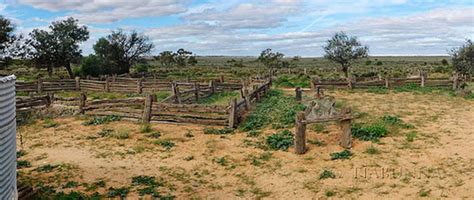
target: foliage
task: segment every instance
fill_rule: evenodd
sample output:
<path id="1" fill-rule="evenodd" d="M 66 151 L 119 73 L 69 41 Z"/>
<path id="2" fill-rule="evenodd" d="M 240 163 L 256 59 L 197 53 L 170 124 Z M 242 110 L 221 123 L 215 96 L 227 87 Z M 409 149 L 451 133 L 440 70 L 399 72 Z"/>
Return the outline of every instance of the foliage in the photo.
<path id="1" fill-rule="evenodd" d="M 106 69 L 104 69 L 102 60 L 97 56 L 91 54 L 83 59 L 81 67 L 78 75 L 85 76 L 89 75 L 93 76 L 97 76 L 101 75 L 105 73 Z"/>
<path id="2" fill-rule="evenodd" d="M 234 91 L 232 92 L 218 92 L 213 94 L 208 97 L 204 98 L 200 98 L 198 102 L 200 104 L 204 104 L 223 105 L 228 105 L 231 99 L 235 98 L 239 96 L 239 93 Z"/>
<path id="3" fill-rule="evenodd" d="M 71 79 L 74 77 L 71 66 L 71 63 L 77 61 L 81 58 L 81 51 L 79 44 L 88 40 L 89 38 L 89 32 L 86 26 L 79 26 L 78 22 L 79 21 L 71 17 L 64 20 L 52 22 L 52 23 L 49 27 L 50 31 L 35 29 L 30 33 L 31 40 L 29 42 L 33 50 L 30 53 L 34 63 L 38 67 L 42 67 L 47 68 L 50 76 L 52 75 L 52 67 L 65 67 Z"/>
<path id="4" fill-rule="evenodd" d="M 32 166 L 30 162 L 25 160 L 18 160 L 17 163 L 17 169 L 28 168 Z"/>
<path id="5" fill-rule="evenodd" d="M 345 77 L 349 77 L 348 70 L 350 66 L 353 61 L 359 58 L 367 57 L 368 53 L 368 46 L 362 46 L 360 42 L 357 39 L 357 37 L 351 37 L 347 35 L 347 34 L 343 32 L 339 32 L 334 35 L 331 39 L 327 41 L 327 45 L 324 48 L 325 53 L 324 57 L 332 61 L 336 62 L 340 64 L 345 75 Z"/>
<path id="6" fill-rule="evenodd" d="M 59 123 L 54 121 L 50 119 L 45 119 L 43 124 L 43 128 L 51 128 L 59 126 Z"/>
<path id="7" fill-rule="evenodd" d="M 349 150 L 346 149 L 340 152 L 335 152 L 330 154 L 331 158 L 331 160 L 344 159 L 348 159 L 354 154 Z"/>
<path id="8" fill-rule="evenodd" d="M 140 130 L 141 133 L 149 133 L 153 131 L 154 130 L 149 123 L 145 123 L 141 125 Z"/>
<path id="9" fill-rule="evenodd" d="M 40 172 L 50 172 L 54 169 L 58 167 L 58 165 L 57 165 L 45 164 L 47 165 L 43 165 L 36 168 L 35 171 Z"/>
<path id="10" fill-rule="evenodd" d="M 135 65 L 135 72 L 140 73 L 144 73 L 149 72 L 149 68 L 151 68 L 151 66 L 147 64 L 140 63 L 140 64 Z"/>
<path id="11" fill-rule="evenodd" d="M 407 133 L 406 134 L 406 140 L 409 142 L 413 142 L 417 136 L 417 132 L 415 131 L 411 131 Z"/>
<path id="12" fill-rule="evenodd" d="M 85 121 L 87 122 L 82 123 L 82 125 L 87 126 L 92 126 L 90 125 L 97 126 L 95 125 L 105 124 L 116 121 L 120 121 L 121 119 L 121 117 L 119 116 L 113 115 L 110 115 L 101 117 L 94 116 L 91 120 Z"/>
<path id="13" fill-rule="evenodd" d="M 310 87 L 311 83 L 311 79 L 309 76 L 305 75 L 280 75 L 274 82 L 275 86 L 280 87 L 288 87 L 292 88 L 297 87 L 302 87 L 302 88 L 306 87 Z"/>
<path id="14" fill-rule="evenodd" d="M 267 137 L 266 141 L 270 148 L 274 150 L 282 150 L 287 151 L 289 147 L 293 145 L 293 134 L 288 130 L 285 130 L 278 132 Z"/>
<path id="15" fill-rule="evenodd" d="M 282 63 L 281 59 L 283 58 L 284 54 L 283 54 L 279 52 L 272 52 L 272 49 L 267 49 L 263 50 L 257 60 L 262 63 L 265 67 L 269 68 L 273 68 L 276 67 L 276 68 L 281 67 Z"/>
<path id="16" fill-rule="evenodd" d="M 27 152 L 23 150 L 19 150 L 18 152 L 17 150 L 16 157 L 19 158 L 20 158 L 26 155 L 27 153 Z"/>
<path id="17" fill-rule="evenodd" d="M 226 128 L 221 129 L 209 128 L 204 128 L 203 130 L 204 134 L 212 134 L 217 135 L 232 134 L 234 131 L 234 129 L 225 127 Z"/>
<path id="18" fill-rule="evenodd" d="M 123 129 L 116 131 L 111 134 L 110 136 L 117 139 L 128 139 L 130 137 L 129 133 L 131 132 L 127 129 Z"/>
<path id="19" fill-rule="evenodd" d="M 107 190 L 109 190 L 107 194 L 107 197 L 110 198 L 117 197 L 118 195 L 121 199 L 125 199 L 125 198 L 129 192 L 130 191 L 129 188 L 125 187 L 117 188 L 111 187 Z"/>
<path id="20" fill-rule="evenodd" d="M 471 40 L 467 40 L 465 44 L 464 44 L 460 47 L 452 49 L 451 52 L 452 65 L 454 69 L 455 72 L 460 75 L 465 75 L 474 73 L 474 45 L 472 41 Z"/>
<path id="21" fill-rule="evenodd" d="M 330 170 L 325 169 L 323 172 L 322 171 L 319 177 L 319 179 L 326 179 L 330 178 L 332 179 L 336 178 L 335 174 Z"/>
<path id="22" fill-rule="evenodd" d="M 267 125 L 271 123 L 274 128 L 286 128 L 290 127 L 294 125 L 296 113 L 305 109 L 305 106 L 295 101 L 293 97 L 284 96 L 282 91 L 276 90 L 271 90 L 262 100 L 257 106 L 254 111 L 251 112 L 241 126 L 241 130 L 245 131 L 256 130 L 260 129 Z"/>
<path id="23" fill-rule="evenodd" d="M 406 123 L 398 117 L 397 116 L 389 115 L 385 115 L 382 117 L 382 121 L 387 124 L 394 126 L 396 126 L 404 128 L 414 128 L 413 125 L 408 124 Z"/>
<path id="24" fill-rule="evenodd" d="M 160 64 L 164 67 L 173 67 L 171 66 L 185 67 L 188 65 L 195 66 L 198 62 L 196 58 L 196 56 L 192 56 L 192 52 L 181 49 L 183 48 L 177 50 L 177 52 L 168 51 L 164 51 L 159 54 L 159 56 L 155 56 L 154 59 L 160 62 Z"/>
<path id="25" fill-rule="evenodd" d="M 141 57 L 150 53 L 154 47 L 154 46 L 150 39 L 146 36 L 133 31 L 130 33 L 126 33 L 122 30 L 112 31 L 110 35 L 99 39 L 93 47 L 96 55 L 102 60 L 105 69 L 104 74 L 118 74 L 129 73 L 132 66 L 140 61 Z"/>
<path id="26" fill-rule="evenodd" d="M 260 136 L 262 132 L 260 131 L 254 130 L 252 130 L 247 133 L 247 137 L 256 137 Z"/>
<path id="27" fill-rule="evenodd" d="M 379 154 L 380 152 L 380 150 L 373 146 L 369 146 L 369 148 L 368 146 L 365 152 L 369 154 Z"/>
<path id="28" fill-rule="evenodd" d="M 360 124 L 356 123 L 352 125 L 351 129 L 352 135 L 356 138 L 366 141 L 378 141 L 380 137 L 385 137 L 388 133 L 387 129 L 386 129 L 385 125 L 379 123 L 371 124 Z"/>
<path id="29" fill-rule="evenodd" d="M 174 144 L 171 140 L 165 139 L 161 140 L 156 140 L 154 143 L 163 147 L 167 149 L 168 150 L 175 146 L 175 142 Z"/>

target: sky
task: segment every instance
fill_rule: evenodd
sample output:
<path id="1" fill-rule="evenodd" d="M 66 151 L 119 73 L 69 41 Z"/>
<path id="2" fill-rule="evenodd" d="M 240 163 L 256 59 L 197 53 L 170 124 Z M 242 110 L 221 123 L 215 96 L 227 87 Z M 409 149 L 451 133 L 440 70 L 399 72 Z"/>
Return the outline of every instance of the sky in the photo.
<path id="1" fill-rule="evenodd" d="M 337 32 L 343 31 L 352 36 L 357 36 L 361 43 L 368 46 L 372 55 L 447 55 L 449 49 L 463 44 L 466 39 L 474 39 L 474 0 L 311 0 L 136 0 L 0 0 L 0 14 L 12 20 L 16 26 L 16 32 L 26 35 L 34 29 L 46 29 L 51 22 L 71 17 L 78 19 L 80 24 L 86 25 L 90 32 L 90 39 L 80 45 L 84 54 L 93 53 L 92 46 L 100 38 L 119 28 L 128 31 L 135 30 L 149 36 L 155 45 L 154 54 L 167 50 L 177 51 L 180 47 L 199 55 L 257 56 L 262 50 L 269 48 L 283 53 L 287 56 L 322 56 L 324 52 L 322 48 L 327 40 Z"/>

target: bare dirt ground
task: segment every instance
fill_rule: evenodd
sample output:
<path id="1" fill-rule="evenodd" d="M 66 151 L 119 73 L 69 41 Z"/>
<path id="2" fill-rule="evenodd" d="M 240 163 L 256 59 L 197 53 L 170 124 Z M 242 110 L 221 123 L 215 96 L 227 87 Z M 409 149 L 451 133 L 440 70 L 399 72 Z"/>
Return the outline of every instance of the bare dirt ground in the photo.
<path id="1" fill-rule="evenodd" d="M 90 184 L 98 180 L 105 180 L 106 187 L 96 189 L 100 193 L 105 194 L 108 187 L 130 187 L 129 199 L 140 198 L 131 183 L 132 177 L 142 175 L 155 176 L 164 183 L 159 188 L 160 194 L 173 194 L 179 199 L 301 199 L 336 198 L 355 199 L 398 199 L 435 198 L 468 199 L 474 197 L 474 102 L 445 95 L 400 93 L 378 94 L 342 91 L 328 92 L 359 113 L 367 113 L 371 116 L 379 117 L 385 114 L 397 115 L 406 122 L 416 127 L 411 130 L 402 130 L 398 133 L 390 133 L 378 143 L 355 140 L 352 150 L 354 156 L 347 160 L 331 160 L 329 154 L 343 150 L 337 143 L 339 131 L 337 124 L 326 125 L 324 133 L 317 133 L 308 127 L 308 139 L 322 141 L 325 145 L 309 144 L 309 151 L 303 155 L 295 155 L 292 148 L 288 151 L 266 151 L 255 147 L 261 139 L 250 137 L 245 133 L 237 132 L 230 135 L 206 135 L 202 130 L 206 126 L 166 124 L 152 124 L 153 128 L 161 133 L 161 137 L 157 139 L 146 137 L 147 133 L 140 133 L 140 125 L 132 122 L 121 121 L 99 126 L 85 126 L 81 124 L 84 120 L 73 117 L 57 118 L 58 127 L 44 128 L 42 121 L 19 129 L 23 144 L 18 143 L 18 147 L 28 153 L 20 159 L 31 161 L 32 166 L 21 170 L 22 176 L 54 186 L 58 190 L 91 192 L 81 185 L 63 190 L 65 182 L 71 181 Z M 118 139 L 111 137 L 93 138 L 104 128 L 129 131 L 129 139 Z M 169 150 L 157 144 L 156 140 L 169 139 L 176 145 Z M 38 172 L 33 169 L 48 164 L 61 166 L 49 172 Z M 333 179 L 320 179 L 320 173 L 326 169 L 333 171 L 337 176 Z M 406 131 L 416 131 L 417 135 L 413 142 L 406 141 Z M 367 147 L 375 147 L 381 151 L 377 154 L 366 154 Z M 277 131 L 268 129 L 263 134 L 269 135 Z"/>

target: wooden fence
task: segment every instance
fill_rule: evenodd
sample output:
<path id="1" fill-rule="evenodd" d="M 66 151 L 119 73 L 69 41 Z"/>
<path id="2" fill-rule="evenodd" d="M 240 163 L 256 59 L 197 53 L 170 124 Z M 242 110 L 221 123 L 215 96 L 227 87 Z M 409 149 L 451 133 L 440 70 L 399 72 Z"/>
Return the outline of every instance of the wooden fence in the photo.
<path id="1" fill-rule="evenodd" d="M 333 80 L 331 81 L 314 79 L 312 84 L 314 88 L 358 88 L 381 87 L 390 88 L 402 86 L 409 84 L 415 84 L 421 87 L 453 87 L 453 80 L 446 78 L 428 78 L 421 76 L 423 77 L 409 78 L 386 78 L 383 80 L 361 81 L 360 82 L 353 80 Z"/>

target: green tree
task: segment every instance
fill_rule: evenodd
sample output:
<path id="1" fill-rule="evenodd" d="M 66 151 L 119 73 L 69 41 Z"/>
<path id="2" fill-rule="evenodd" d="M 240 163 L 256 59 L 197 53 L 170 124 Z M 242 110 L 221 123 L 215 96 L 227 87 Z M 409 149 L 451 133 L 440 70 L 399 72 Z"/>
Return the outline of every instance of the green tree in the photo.
<path id="1" fill-rule="evenodd" d="M 154 47 L 153 43 L 151 41 L 147 36 L 138 33 L 134 31 L 128 34 L 123 31 L 119 29 L 119 30 L 113 32 L 109 35 L 103 38 L 100 38 L 94 46 L 94 50 L 96 55 L 103 60 L 106 67 L 106 73 L 111 74 L 118 74 L 129 73 L 132 66 L 140 61 L 141 57 L 146 55 L 150 53 Z"/>
<path id="2" fill-rule="evenodd" d="M 160 62 L 161 66 L 166 67 L 171 67 L 176 64 L 175 58 L 176 54 L 174 52 L 170 51 L 164 51 L 159 54 L 160 55 L 153 57 Z"/>
<path id="3" fill-rule="evenodd" d="M 196 58 L 196 56 L 190 56 L 187 63 L 192 66 L 195 66 L 198 62 Z"/>
<path id="4" fill-rule="evenodd" d="M 27 43 L 22 35 L 14 35 L 15 26 L 10 20 L 0 15 L 0 67 L 4 67 L 9 65 L 14 58 L 19 58 L 26 57 L 26 53 L 28 52 Z"/>
<path id="5" fill-rule="evenodd" d="M 464 44 L 460 47 L 452 49 L 450 53 L 451 55 L 452 63 L 454 71 L 457 75 L 468 75 L 472 73 L 474 73 L 474 45 L 472 41 L 471 40 L 467 40 L 465 44 Z"/>
<path id="6" fill-rule="evenodd" d="M 264 66 L 268 68 L 281 67 L 282 63 L 281 59 L 284 57 L 284 54 L 283 54 L 279 52 L 272 52 L 272 49 L 268 49 L 270 48 L 263 50 L 257 60 L 263 64 Z"/>
<path id="7" fill-rule="evenodd" d="M 71 63 L 80 60 L 82 51 L 79 47 L 79 44 L 85 41 L 89 38 L 89 33 L 86 26 L 80 26 L 75 18 L 67 18 L 69 19 L 53 22 L 49 27 L 49 31 L 34 29 L 30 34 L 31 39 L 29 42 L 33 49 L 31 55 L 35 64 L 40 67 L 47 67 L 50 77 L 52 74 L 52 67 L 65 67 L 70 77 L 73 78 L 73 73 L 71 67 Z"/>
<path id="8" fill-rule="evenodd" d="M 185 50 L 181 48 L 176 52 L 175 57 L 176 64 L 180 67 L 186 67 L 188 61 L 192 54 L 192 52 L 188 51 Z"/>
<path id="9" fill-rule="evenodd" d="M 344 73 L 346 78 L 349 77 L 348 72 L 350 66 L 353 61 L 357 59 L 367 57 L 368 55 L 368 47 L 363 45 L 356 39 L 358 38 L 353 36 L 349 36 L 343 32 L 339 32 L 334 35 L 331 39 L 326 42 L 328 43 L 324 47 L 325 54 L 324 57 L 330 60 L 340 64 Z"/>
<path id="10" fill-rule="evenodd" d="M 94 55 L 91 54 L 83 59 L 81 67 L 81 75 L 85 75 L 98 76 L 104 73 L 103 63 L 101 59 L 98 56 Z"/>

